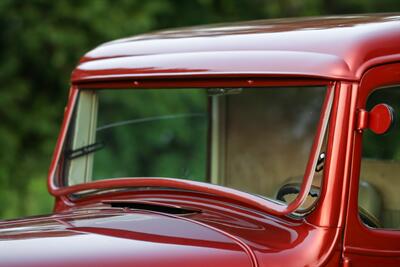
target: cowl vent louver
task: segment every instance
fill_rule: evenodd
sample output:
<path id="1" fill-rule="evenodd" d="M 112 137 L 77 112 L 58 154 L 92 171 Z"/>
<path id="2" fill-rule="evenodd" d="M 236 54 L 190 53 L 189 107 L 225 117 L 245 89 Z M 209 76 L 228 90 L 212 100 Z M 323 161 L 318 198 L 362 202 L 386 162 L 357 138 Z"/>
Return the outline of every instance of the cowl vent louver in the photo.
<path id="1" fill-rule="evenodd" d="M 104 200 L 106 201 L 102 201 L 102 203 L 111 205 L 111 207 L 120 208 L 127 208 L 135 210 L 143 210 L 159 212 L 168 214 L 181 215 L 185 215 L 197 213 L 201 213 L 199 212 L 201 211 L 192 209 L 185 208 L 178 206 L 154 202 L 136 201 L 126 200 L 128 201 L 120 200 Z"/>

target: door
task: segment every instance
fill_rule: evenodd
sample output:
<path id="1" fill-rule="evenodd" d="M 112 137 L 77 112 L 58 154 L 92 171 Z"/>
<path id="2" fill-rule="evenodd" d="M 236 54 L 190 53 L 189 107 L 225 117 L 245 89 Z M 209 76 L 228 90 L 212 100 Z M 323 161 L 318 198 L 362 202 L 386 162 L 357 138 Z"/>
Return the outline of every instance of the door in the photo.
<path id="1" fill-rule="evenodd" d="M 354 130 L 353 163 L 351 171 L 351 178 L 345 231 L 343 256 L 345 265 L 350 266 L 400 266 L 400 124 L 396 123 L 385 135 L 377 135 L 368 130 Z M 396 115 L 400 116 L 400 62 L 376 67 L 367 71 L 364 75 L 360 84 L 356 107 L 356 112 L 363 110 L 369 111 L 375 104 L 384 103 L 392 106 Z"/>

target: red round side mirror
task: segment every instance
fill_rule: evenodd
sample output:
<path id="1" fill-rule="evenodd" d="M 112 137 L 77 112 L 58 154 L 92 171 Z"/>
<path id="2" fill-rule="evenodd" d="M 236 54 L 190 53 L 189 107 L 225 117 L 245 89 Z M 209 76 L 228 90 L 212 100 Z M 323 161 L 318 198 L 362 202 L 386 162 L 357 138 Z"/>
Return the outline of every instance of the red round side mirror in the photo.
<path id="1" fill-rule="evenodd" d="M 373 107 L 368 116 L 368 128 L 373 132 L 376 134 L 384 134 L 386 133 L 391 129 L 394 124 L 395 120 L 395 114 L 394 109 L 390 106 L 386 104 L 381 103 Z"/>

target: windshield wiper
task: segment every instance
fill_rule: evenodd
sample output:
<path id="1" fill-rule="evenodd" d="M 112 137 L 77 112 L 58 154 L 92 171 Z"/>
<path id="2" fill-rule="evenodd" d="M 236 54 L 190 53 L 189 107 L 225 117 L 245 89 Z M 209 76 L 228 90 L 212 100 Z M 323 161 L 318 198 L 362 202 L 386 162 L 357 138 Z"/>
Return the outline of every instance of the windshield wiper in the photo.
<path id="1" fill-rule="evenodd" d="M 105 144 L 102 142 L 95 142 L 97 143 L 90 144 L 73 150 L 67 151 L 66 152 L 66 158 L 70 160 L 75 159 L 82 156 L 95 152 L 105 147 Z"/>
<path id="2" fill-rule="evenodd" d="M 97 132 L 105 130 L 111 128 L 128 125 L 131 124 L 135 124 L 149 122 L 164 120 L 175 119 L 184 118 L 201 117 L 205 117 L 205 113 L 185 113 L 181 114 L 174 114 L 158 116 L 148 117 L 129 120 L 126 120 L 108 124 L 97 128 L 96 131 Z"/>
<path id="3" fill-rule="evenodd" d="M 318 172 L 319 172 L 323 170 L 326 156 L 325 152 L 321 152 L 320 154 L 317 162 L 315 171 Z"/>

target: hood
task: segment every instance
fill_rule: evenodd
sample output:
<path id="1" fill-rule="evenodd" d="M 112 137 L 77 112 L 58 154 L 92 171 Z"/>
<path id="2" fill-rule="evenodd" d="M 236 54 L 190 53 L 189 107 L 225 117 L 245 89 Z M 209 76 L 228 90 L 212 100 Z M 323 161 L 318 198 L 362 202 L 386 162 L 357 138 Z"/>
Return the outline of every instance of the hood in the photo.
<path id="1" fill-rule="evenodd" d="M 93 210 L 79 211 L 0 223 L 0 266 L 90 266 L 90 264 L 97 266 L 188 266 L 192 267 L 201 266 L 255 266 L 255 261 L 250 249 L 236 237 L 217 229 L 199 222 L 192 220 L 187 216 L 172 216 L 154 212 L 140 211 L 119 211 L 111 210 L 105 211 Z"/>

